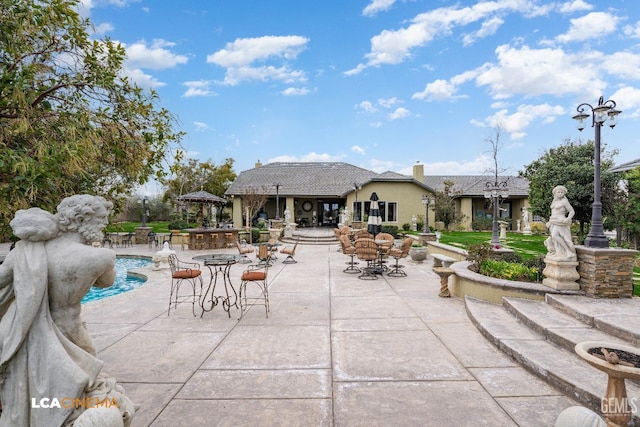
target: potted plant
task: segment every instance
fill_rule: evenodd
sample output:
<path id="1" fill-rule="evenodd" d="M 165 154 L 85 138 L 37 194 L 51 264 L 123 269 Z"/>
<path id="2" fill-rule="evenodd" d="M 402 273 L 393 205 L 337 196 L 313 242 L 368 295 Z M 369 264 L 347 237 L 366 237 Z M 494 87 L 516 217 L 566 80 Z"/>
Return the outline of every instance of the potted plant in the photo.
<path id="1" fill-rule="evenodd" d="M 418 262 L 422 262 L 426 260 L 428 248 L 418 243 L 413 243 L 413 244 L 409 251 L 409 255 L 413 261 Z"/>

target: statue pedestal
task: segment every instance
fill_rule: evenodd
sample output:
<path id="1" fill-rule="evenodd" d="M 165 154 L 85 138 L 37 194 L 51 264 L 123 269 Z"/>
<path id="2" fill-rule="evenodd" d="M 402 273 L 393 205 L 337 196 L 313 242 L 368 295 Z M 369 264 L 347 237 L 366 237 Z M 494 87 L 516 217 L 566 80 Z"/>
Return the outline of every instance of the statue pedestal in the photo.
<path id="1" fill-rule="evenodd" d="M 576 246 L 576 251 L 579 263 L 580 285 L 586 296 L 594 298 L 633 298 L 633 267 L 638 251 L 618 248 L 588 248 L 584 246 Z"/>
<path id="2" fill-rule="evenodd" d="M 157 252 L 153 257 L 154 266 L 153 270 L 169 269 L 170 267 L 168 259 L 171 254 L 176 254 L 176 251 L 169 249 L 169 242 L 164 242 L 162 250 Z"/>
<path id="3" fill-rule="evenodd" d="M 580 278 L 580 274 L 577 272 L 578 262 L 574 260 L 558 260 L 547 257 L 544 260 L 546 266 L 543 272 L 545 277 L 542 282 L 545 285 L 558 290 L 579 290 L 580 286 L 577 282 Z"/>

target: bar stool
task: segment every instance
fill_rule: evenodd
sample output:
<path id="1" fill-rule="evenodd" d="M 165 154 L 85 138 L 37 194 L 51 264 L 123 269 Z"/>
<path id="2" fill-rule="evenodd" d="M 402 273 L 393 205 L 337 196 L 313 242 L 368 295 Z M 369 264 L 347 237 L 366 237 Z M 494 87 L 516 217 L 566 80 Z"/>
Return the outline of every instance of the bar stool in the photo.
<path id="1" fill-rule="evenodd" d="M 194 237 L 194 249 L 204 249 L 205 247 L 204 234 L 195 234 Z"/>
<path id="2" fill-rule="evenodd" d="M 219 247 L 218 244 L 217 239 L 218 241 L 218 236 L 219 235 L 211 233 L 213 234 L 210 234 L 210 245 L 209 249 L 216 249 Z"/>
<path id="3" fill-rule="evenodd" d="M 234 246 L 234 242 L 233 233 L 225 233 L 225 245 L 228 249 L 228 247 L 232 247 Z"/>

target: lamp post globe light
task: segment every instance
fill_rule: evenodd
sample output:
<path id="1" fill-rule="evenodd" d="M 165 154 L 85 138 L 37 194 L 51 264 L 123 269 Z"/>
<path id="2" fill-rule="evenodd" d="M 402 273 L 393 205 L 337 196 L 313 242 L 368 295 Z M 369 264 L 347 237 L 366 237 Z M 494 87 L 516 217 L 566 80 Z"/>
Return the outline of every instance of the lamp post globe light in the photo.
<path id="1" fill-rule="evenodd" d="M 595 107 L 587 103 L 580 104 L 577 108 L 578 114 L 572 117 L 577 122 L 576 127 L 581 132 L 585 127 L 585 120 L 591 117 L 591 126 L 595 129 L 594 152 L 594 198 L 592 209 L 591 227 L 584 243 L 585 247 L 596 248 L 605 248 L 609 247 L 609 243 L 604 231 L 602 215 L 600 167 L 601 143 L 601 127 L 609 119 L 608 125 L 613 129 L 617 123 L 617 116 L 622 112 L 616 109 L 616 102 L 612 100 L 604 101 L 602 95 L 598 101 L 598 105 Z"/>
<path id="2" fill-rule="evenodd" d="M 493 213 L 491 246 L 495 248 L 499 246 L 500 244 L 498 229 L 498 223 L 499 207 L 500 199 L 508 198 L 508 187 L 506 182 L 498 182 L 497 179 L 493 182 L 487 182 L 485 187 L 484 194 L 485 198 L 490 199 L 493 205 Z"/>
<path id="3" fill-rule="evenodd" d="M 430 204 L 434 204 L 435 202 L 434 198 L 430 196 L 426 194 L 422 196 L 422 203 L 425 207 L 425 220 L 423 232 L 426 233 L 430 233 L 429 222 L 428 214 L 429 210 L 429 206 Z"/>

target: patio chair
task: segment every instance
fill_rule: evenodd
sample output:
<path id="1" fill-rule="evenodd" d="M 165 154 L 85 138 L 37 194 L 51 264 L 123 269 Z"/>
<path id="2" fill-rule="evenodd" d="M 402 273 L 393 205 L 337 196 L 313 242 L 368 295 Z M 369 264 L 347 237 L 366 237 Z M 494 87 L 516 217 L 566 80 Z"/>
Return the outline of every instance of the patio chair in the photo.
<path id="1" fill-rule="evenodd" d="M 377 267 L 376 262 L 378 258 L 378 247 L 373 239 L 362 238 L 355 241 L 356 256 L 362 261 L 366 262 L 366 267 L 361 268 L 361 273 L 358 277 L 359 279 L 368 280 L 373 280 L 378 279 L 376 272 Z"/>
<path id="2" fill-rule="evenodd" d="M 237 248 L 239 254 L 241 258 L 239 262 L 244 263 L 250 263 L 252 262 L 250 258 L 249 259 L 248 254 L 253 253 L 255 249 L 254 250 L 253 246 L 247 245 L 241 245 L 239 241 L 236 238 L 235 244 Z"/>
<path id="3" fill-rule="evenodd" d="M 271 252 L 271 258 L 273 259 L 277 259 L 277 256 L 275 255 L 278 251 L 278 249 L 277 247 L 279 244 L 277 240 L 277 239 L 272 238 L 270 239 L 269 239 L 267 244 L 269 249 Z"/>
<path id="4" fill-rule="evenodd" d="M 150 231 L 148 235 L 148 240 L 149 248 L 152 248 L 152 246 L 158 247 L 158 242 L 156 233 L 152 231 Z"/>
<path id="5" fill-rule="evenodd" d="M 264 305 L 267 319 L 269 316 L 268 278 L 268 271 L 270 264 L 268 258 L 270 257 L 270 253 L 267 249 L 266 253 L 267 259 L 263 264 L 248 266 L 248 269 L 243 272 L 241 276 L 241 282 L 239 290 L 239 297 L 241 313 L 240 319 L 242 319 L 244 313 L 248 308 L 250 302 L 252 306 L 257 305 Z M 247 294 L 247 283 L 255 283 L 257 286 L 260 293 L 258 296 L 253 296 L 249 298 Z M 266 248 L 266 245 L 260 245 L 263 246 Z"/>
<path id="6" fill-rule="evenodd" d="M 359 263 L 354 261 L 354 257 L 356 256 L 356 248 L 352 245 L 350 240 L 347 235 L 343 235 L 339 238 L 343 254 L 350 256 L 350 261 L 346 263 L 348 267 L 342 271 L 350 274 L 357 273 L 361 272 L 359 268 L 354 265 Z"/>
<path id="7" fill-rule="evenodd" d="M 133 243 L 133 238 L 134 234 L 133 232 L 129 232 L 121 241 L 122 247 L 126 247 L 128 246 L 132 247 Z"/>
<path id="8" fill-rule="evenodd" d="M 258 261 L 258 265 L 262 265 L 267 264 L 271 265 L 271 251 L 268 245 L 266 244 L 260 244 L 256 250 L 256 257 Z"/>
<path id="9" fill-rule="evenodd" d="M 295 253 L 298 243 L 298 241 L 296 241 L 293 247 L 285 247 L 280 250 L 280 253 L 287 255 L 287 257 L 281 262 L 286 264 L 291 263 L 297 263 L 297 262 L 294 258 Z"/>
<path id="10" fill-rule="evenodd" d="M 365 229 L 360 229 L 357 233 L 355 237 L 356 240 L 361 239 L 373 239 L 374 236 Z"/>
<path id="11" fill-rule="evenodd" d="M 203 285 L 202 276 L 199 263 L 180 261 L 175 254 L 170 254 L 168 258 L 172 279 L 172 283 L 170 292 L 168 316 L 170 313 L 172 302 L 174 305 L 174 309 L 177 309 L 177 303 L 188 302 L 188 300 L 184 301 L 179 301 L 179 291 L 182 284 L 186 281 L 191 285 L 192 293 L 191 301 L 192 305 L 192 311 L 195 317 L 195 305 L 200 299 L 202 295 L 202 289 Z"/>
<path id="12" fill-rule="evenodd" d="M 414 240 L 411 238 L 405 238 L 403 242 L 399 248 L 393 248 L 389 251 L 389 255 L 395 259 L 395 265 L 391 266 L 391 270 L 388 272 L 388 276 L 395 277 L 405 277 L 407 276 L 406 272 L 402 269 L 405 265 L 399 265 L 399 260 L 407 257 L 410 249 Z"/>

